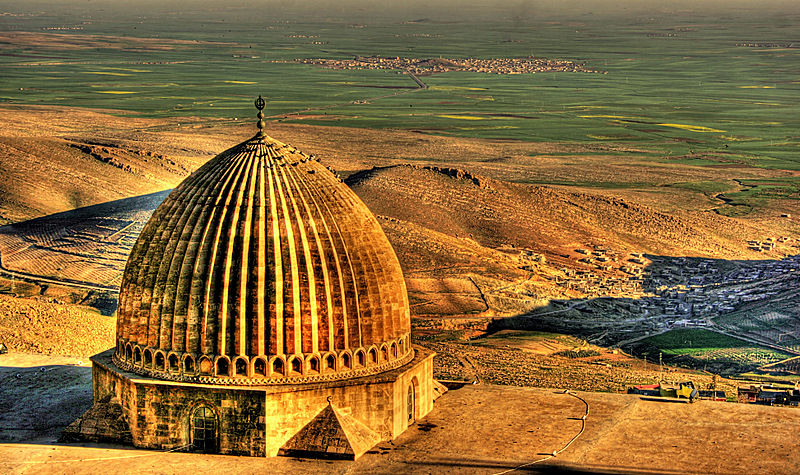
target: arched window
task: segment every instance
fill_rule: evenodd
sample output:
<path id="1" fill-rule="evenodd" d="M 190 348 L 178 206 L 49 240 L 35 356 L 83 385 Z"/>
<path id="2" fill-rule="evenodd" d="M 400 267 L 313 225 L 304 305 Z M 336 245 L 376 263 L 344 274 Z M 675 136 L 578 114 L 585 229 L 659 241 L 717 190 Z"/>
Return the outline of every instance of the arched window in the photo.
<path id="1" fill-rule="evenodd" d="M 168 359 L 169 363 L 169 370 L 172 372 L 178 372 L 179 370 L 179 359 L 177 355 L 175 354 L 171 354 Z"/>
<path id="2" fill-rule="evenodd" d="M 313 372 L 318 373 L 320 368 L 319 365 L 319 361 L 316 357 L 312 357 L 309 361 L 309 368 L 311 372 Z"/>
<path id="3" fill-rule="evenodd" d="M 158 351 L 155 355 L 155 369 L 163 371 L 165 368 L 165 359 L 163 353 L 159 352 Z"/>
<path id="4" fill-rule="evenodd" d="M 212 371 L 213 367 L 213 363 L 209 358 L 205 356 L 201 356 L 199 363 L 199 369 L 202 375 L 210 375 Z"/>
<path id="5" fill-rule="evenodd" d="M 130 344 L 127 344 L 125 350 L 125 360 L 129 362 L 132 358 L 132 352 Z"/>
<path id="6" fill-rule="evenodd" d="M 359 367 L 363 367 L 365 364 L 365 359 L 364 352 L 360 350 L 356 353 L 356 362 Z"/>
<path id="7" fill-rule="evenodd" d="M 184 361 L 184 373 L 194 373 L 195 371 L 194 359 L 190 356 L 187 356 Z"/>
<path id="8" fill-rule="evenodd" d="M 342 368 L 346 369 L 350 369 L 351 367 L 351 359 L 349 354 L 347 353 L 346 353 L 342 355 Z"/>
<path id="9" fill-rule="evenodd" d="M 279 359 L 275 359 L 273 362 L 273 370 L 272 370 L 274 374 L 284 375 L 284 365 L 283 360 Z"/>
<path id="10" fill-rule="evenodd" d="M 409 424 L 413 423 L 415 419 L 415 402 L 414 383 L 409 384 L 407 391 L 407 420 Z"/>
<path id="11" fill-rule="evenodd" d="M 369 363 L 372 364 L 376 364 L 377 362 L 377 352 L 374 347 L 369 350 Z"/>
<path id="12" fill-rule="evenodd" d="M 296 373 L 302 373 L 302 363 L 300 359 L 298 358 L 293 358 L 291 362 L 291 370 Z"/>
<path id="13" fill-rule="evenodd" d="M 244 358 L 240 358 L 236 360 L 235 365 L 235 371 L 237 376 L 247 376 L 247 363 Z"/>
<path id="14" fill-rule="evenodd" d="M 217 362 L 216 369 L 216 376 L 229 376 L 229 366 L 228 361 L 224 358 L 219 358 Z"/>
<path id="15" fill-rule="evenodd" d="M 136 347 L 134 351 L 134 364 L 138 366 L 141 362 L 142 360 L 141 351 L 139 347 Z"/>
<path id="16" fill-rule="evenodd" d="M 326 370 L 333 371 L 337 368 L 335 368 L 336 359 L 332 354 L 328 354 L 325 359 L 326 365 Z"/>
<path id="17" fill-rule="evenodd" d="M 152 363 L 153 361 L 152 354 L 151 350 L 147 349 L 144 352 L 144 366 L 147 368 L 152 368 Z"/>
<path id="18" fill-rule="evenodd" d="M 388 351 L 386 347 L 382 347 L 381 350 L 383 361 L 388 361 L 389 357 L 387 356 L 389 355 Z"/>
<path id="19" fill-rule="evenodd" d="M 260 376 L 266 376 L 266 363 L 264 359 L 262 358 L 257 358 L 254 363 L 254 374 Z"/>
<path id="20" fill-rule="evenodd" d="M 193 414 L 191 423 L 192 427 L 192 444 L 195 451 L 206 453 L 216 453 L 218 449 L 216 430 L 217 426 L 216 414 L 209 406 L 201 406 L 196 409 Z"/>

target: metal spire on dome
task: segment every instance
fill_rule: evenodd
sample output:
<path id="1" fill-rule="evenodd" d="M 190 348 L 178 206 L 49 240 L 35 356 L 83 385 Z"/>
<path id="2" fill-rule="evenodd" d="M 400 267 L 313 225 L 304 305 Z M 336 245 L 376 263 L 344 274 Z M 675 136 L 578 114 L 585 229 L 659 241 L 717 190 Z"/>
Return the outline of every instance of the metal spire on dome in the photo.
<path id="1" fill-rule="evenodd" d="M 263 110 L 266 104 L 264 100 L 260 94 L 257 99 L 253 102 L 255 106 L 259 111 L 257 115 L 258 120 L 257 125 L 259 131 L 257 135 L 259 137 L 264 137 L 265 135 L 264 130 L 265 124 Z"/>

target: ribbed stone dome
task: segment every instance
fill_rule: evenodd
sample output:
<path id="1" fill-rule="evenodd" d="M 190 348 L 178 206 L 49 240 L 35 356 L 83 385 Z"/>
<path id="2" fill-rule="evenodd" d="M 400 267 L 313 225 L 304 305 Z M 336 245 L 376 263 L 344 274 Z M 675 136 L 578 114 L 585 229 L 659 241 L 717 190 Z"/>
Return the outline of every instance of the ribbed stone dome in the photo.
<path id="1" fill-rule="evenodd" d="M 403 275 L 394 251 L 372 213 L 347 186 L 314 158 L 259 132 L 255 137 L 219 154 L 180 184 L 154 212 L 131 251 L 122 280 L 119 300 L 115 364 L 125 370 L 164 379 L 223 384 L 289 384 L 364 376 L 397 367 L 411 360 L 409 307 Z"/>

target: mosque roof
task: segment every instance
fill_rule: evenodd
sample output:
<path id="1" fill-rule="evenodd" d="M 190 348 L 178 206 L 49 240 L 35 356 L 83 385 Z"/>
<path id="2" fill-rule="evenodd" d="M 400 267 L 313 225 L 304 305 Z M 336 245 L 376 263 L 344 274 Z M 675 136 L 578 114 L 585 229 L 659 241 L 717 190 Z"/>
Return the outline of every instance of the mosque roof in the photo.
<path id="1" fill-rule="evenodd" d="M 253 137 L 217 155 L 180 184 L 155 211 L 132 248 L 122 280 L 117 317 L 117 349 L 113 361 L 123 369 L 157 378 L 223 384 L 291 384 L 358 377 L 398 367 L 411 359 L 409 307 L 403 275 L 395 253 L 375 217 L 353 191 L 315 158 L 264 134 L 263 101 L 259 95 L 259 132 Z"/>

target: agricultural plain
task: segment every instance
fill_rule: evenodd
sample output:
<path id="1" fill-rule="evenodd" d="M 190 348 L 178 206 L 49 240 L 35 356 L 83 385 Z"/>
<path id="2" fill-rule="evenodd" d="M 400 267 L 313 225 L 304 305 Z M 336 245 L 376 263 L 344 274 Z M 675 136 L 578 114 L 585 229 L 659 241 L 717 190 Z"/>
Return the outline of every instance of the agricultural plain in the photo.
<path id="1" fill-rule="evenodd" d="M 645 17 L 631 15 L 567 17 L 492 17 L 473 20 L 456 18 L 399 18 L 349 22 L 344 18 L 281 18 L 280 13 L 233 7 L 213 12 L 202 10 L 114 14 L 85 8 L 44 12 L 11 11 L 0 18 L 3 75 L 0 97 L 10 103 L 65 105 L 123 110 L 155 117 L 197 116 L 230 119 L 241 115 L 241 100 L 262 92 L 274 117 L 299 122 L 343 125 L 361 128 L 397 128 L 449 135 L 516 140 L 617 143 L 654 152 L 653 160 L 671 159 L 683 163 L 738 164 L 797 170 L 797 74 L 798 49 L 792 46 L 792 15 L 733 11 L 727 13 L 660 13 Z M 301 62 L 309 59 L 348 60 L 356 56 L 423 59 L 448 58 L 531 58 L 571 61 L 606 74 L 555 71 L 535 74 L 499 74 L 457 71 L 420 77 L 428 87 L 418 91 L 418 85 L 400 69 L 323 69 Z"/>

